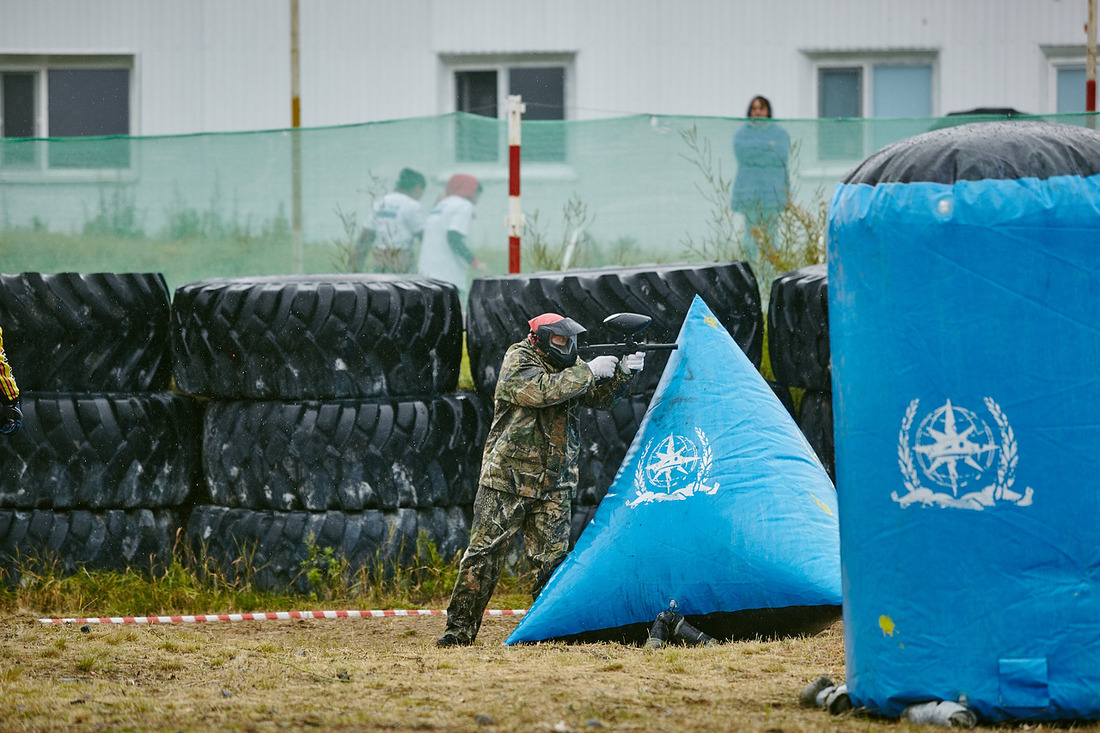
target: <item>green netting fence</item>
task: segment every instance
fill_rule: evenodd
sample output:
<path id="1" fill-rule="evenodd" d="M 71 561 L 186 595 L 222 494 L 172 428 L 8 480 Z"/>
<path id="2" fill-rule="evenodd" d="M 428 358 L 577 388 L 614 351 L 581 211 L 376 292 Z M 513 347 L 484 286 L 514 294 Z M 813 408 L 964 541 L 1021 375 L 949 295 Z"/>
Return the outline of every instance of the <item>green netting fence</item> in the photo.
<path id="1" fill-rule="evenodd" d="M 215 276 L 351 272 L 351 244 L 375 198 L 392 189 L 398 172 L 406 166 L 421 171 L 430 183 L 421 201 L 427 213 L 453 173 L 473 173 L 484 185 L 469 243 L 494 275 L 507 272 L 508 147 L 505 121 L 460 114 L 327 128 L 155 137 L 26 139 L 0 141 L 0 272 L 163 272 L 170 287 Z M 730 188 L 739 170 L 732 141 L 745 119 L 639 115 L 603 120 L 523 123 L 522 208 L 526 216 L 522 253 L 522 271 L 653 263 L 750 260 L 765 292 L 775 274 L 823 259 L 825 206 L 836 183 L 862 159 L 891 142 L 941 127 L 989 119 L 967 117 L 867 120 L 775 120 L 789 137 L 789 200 L 770 225 L 746 231 L 745 216 L 730 210 Z M 1059 115 L 1042 119 L 1072 125 L 1087 125 L 1088 115 Z"/>

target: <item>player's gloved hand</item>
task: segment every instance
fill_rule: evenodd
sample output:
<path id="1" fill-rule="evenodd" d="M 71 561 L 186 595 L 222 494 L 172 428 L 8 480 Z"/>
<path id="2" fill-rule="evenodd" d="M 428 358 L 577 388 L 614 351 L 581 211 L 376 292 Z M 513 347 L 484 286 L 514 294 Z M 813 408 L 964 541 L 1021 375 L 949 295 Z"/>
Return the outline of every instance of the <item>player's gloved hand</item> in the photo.
<path id="1" fill-rule="evenodd" d="M 598 378 L 608 378 L 613 377 L 618 360 L 614 356 L 608 355 L 604 355 L 595 357 L 589 361 L 587 363 L 594 376 Z"/>
<path id="2" fill-rule="evenodd" d="M 630 374 L 641 371 L 644 365 L 645 352 L 639 351 L 632 354 L 627 354 L 622 357 L 619 362 L 625 373 Z"/>
<path id="3" fill-rule="evenodd" d="M 10 435 L 21 429 L 23 416 L 20 407 L 18 398 L 10 403 L 6 403 L 0 406 L 0 434 L 5 435 Z"/>

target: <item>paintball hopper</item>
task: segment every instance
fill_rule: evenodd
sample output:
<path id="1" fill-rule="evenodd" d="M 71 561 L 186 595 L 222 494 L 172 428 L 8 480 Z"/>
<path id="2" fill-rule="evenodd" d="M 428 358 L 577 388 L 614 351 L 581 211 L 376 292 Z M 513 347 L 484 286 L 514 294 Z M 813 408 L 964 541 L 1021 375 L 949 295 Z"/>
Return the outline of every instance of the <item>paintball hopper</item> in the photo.
<path id="1" fill-rule="evenodd" d="M 586 357 L 597 355 L 607 355 L 622 356 L 640 351 L 670 351 L 675 350 L 679 347 L 674 343 L 662 344 L 640 343 L 636 341 L 636 335 L 649 326 L 652 320 L 650 316 L 636 313 L 625 312 L 609 315 L 603 321 L 604 326 L 614 334 L 623 339 L 615 343 L 597 344 L 592 344 L 578 348 L 580 353 Z"/>

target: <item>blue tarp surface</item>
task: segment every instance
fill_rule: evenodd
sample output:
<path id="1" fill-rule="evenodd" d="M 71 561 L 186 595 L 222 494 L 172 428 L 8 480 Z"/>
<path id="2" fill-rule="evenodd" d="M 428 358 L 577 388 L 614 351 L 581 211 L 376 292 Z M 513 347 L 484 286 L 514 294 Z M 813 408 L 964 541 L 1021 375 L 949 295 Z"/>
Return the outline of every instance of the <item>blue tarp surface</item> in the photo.
<path id="1" fill-rule="evenodd" d="M 678 337 L 679 349 L 672 354 L 643 421 L 613 483 L 588 527 L 506 643 L 539 641 L 642 623 L 649 624 L 675 599 L 683 616 L 790 607 L 840 606 L 841 594 L 836 492 L 822 466 L 785 408 L 700 297 L 695 298 Z"/>
<path id="2" fill-rule="evenodd" d="M 1100 174 L 996 179 L 839 184 L 829 212 L 829 306 L 837 476 L 842 546 L 847 683 L 854 703 L 896 717 L 911 703 L 962 697 L 985 721 L 1100 717 L 1100 426 L 1096 406 L 1100 401 Z"/>

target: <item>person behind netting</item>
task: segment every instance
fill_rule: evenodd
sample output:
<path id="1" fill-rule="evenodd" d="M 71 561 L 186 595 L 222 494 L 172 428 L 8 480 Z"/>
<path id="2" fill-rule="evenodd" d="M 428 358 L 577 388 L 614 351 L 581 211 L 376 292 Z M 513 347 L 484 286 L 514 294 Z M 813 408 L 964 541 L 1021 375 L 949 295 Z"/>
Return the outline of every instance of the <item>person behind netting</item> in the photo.
<path id="1" fill-rule="evenodd" d="M 355 256 L 355 268 L 358 272 L 363 270 L 367 254 L 373 249 L 374 254 L 373 261 L 375 273 L 411 273 L 416 246 L 423 234 L 424 218 L 419 201 L 427 185 L 423 174 L 405 167 L 399 174 L 394 191 L 386 194 L 374 203 L 371 214 L 361 231 L 356 243 Z"/>
<path id="2" fill-rule="evenodd" d="M 0 434 L 5 435 L 13 434 L 21 428 L 23 416 L 21 411 L 19 398 L 20 392 L 11 369 L 4 350 L 2 329 L 0 329 Z"/>
<path id="3" fill-rule="evenodd" d="M 753 260 L 759 251 L 757 244 L 762 238 L 775 246 L 779 215 L 787 204 L 789 187 L 788 166 L 790 151 L 789 134 L 771 119 L 773 114 L 770 101 L 762 96 L 756 96 L 751 101 L 746 115 L 750 120 L 736 132 L 733 139 L 733 148 L 737 163 L 737 171 L 731 197 L 731 210 L 744 215 L 745 231 L 742 239 L 745 256 Z"/>
<path id="4" fill-rule="evenodd" d="M 621 357 L 599 355 L 586 362 L 577 357 L 577 336 L 586 330 L 572 319 L 547 312 L 530 320 L 528 336 L 510 347 L 504 357 L 494 397 L 494 415 L 485 446 L 468 547 L 463 554 L 448 609 L 446 633 L 435 642 L 440 647 L 463 646 L 474 643 L 486 607 L 498 581 L 506 555 L 517 532 L 522 531 L 527 556 L 537 572 L 532 596 L 536 596 L 567 553 L 571 518 L 571 500 L 578 482 L 579 412 L 581 406 L 608 410 L 624 396 L 628 383 L 644 364 L 643 351 Z"/>
<path id="5" fill-rule="evenodd" d="M 444 195 L 428 215 L 425 226 L 423 245 L 419 260 L 419 274 L 453 283 L 458 289 L 464 306 L 467 290 L 467 280 L 469 267 L 484 270 L 484 265 L 469 249 L 468 238 L 476 204 L 482 189 L 476 177 L 464 174 L 454 174 L 447 182 Z"/>

